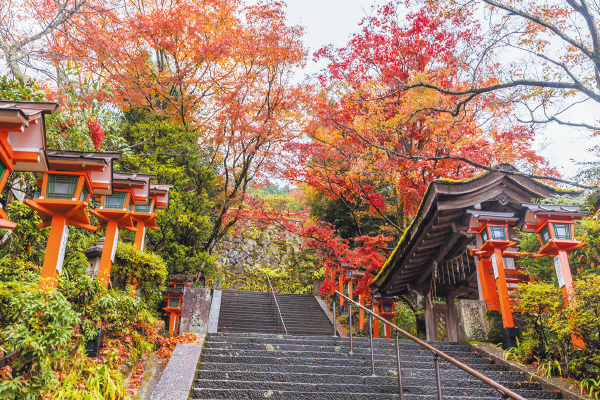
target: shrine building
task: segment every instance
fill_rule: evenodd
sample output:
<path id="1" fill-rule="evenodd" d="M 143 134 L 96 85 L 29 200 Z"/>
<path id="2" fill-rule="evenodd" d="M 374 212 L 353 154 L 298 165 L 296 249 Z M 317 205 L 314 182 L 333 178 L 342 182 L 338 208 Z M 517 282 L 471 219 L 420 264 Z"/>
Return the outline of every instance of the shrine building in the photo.
<path id="1" fill-rule="evenodd" d="M 557 189 L 522 175 L 511 165 L 501 164 L 499 168 L 517 173 L 487 172 L 473 178 L 459 181 L 435 180 L 428 187 L 413 222 L 407 229 L 393 252 L 371 284 L 374 299 L 381 301 L 415 293 L 425 297 L 426 340 L 442 340 L 457 341 L 457 322 L 455 318 L 455 299 L 481 300 L 489 310 L 501 311 L 503 319 L 503 342 L 505 346 L 513 345 L 518 331 L 512 316 L 516 308 L 512 294 L 519 283 L 531 280 L 526 273 L 515 267 L 515 259 L 523 256 L 515 246 L 519 230 L 539 233 L 541 250 L 536 256 L 555 256 L 557 275 L 566 274 L 563 294 L 569 288 L 570 270 L 565 266 L 566 252 L 559 253 L 563 247 L 568 251 L 584 245 L 576 241 L 572 232 L 573 220 L 583 217 L 578 207 L 545 206 L 537 207 L 532 204 L 559 194 L 577 196 L 580 192 Z M 445 337 L 439 337 L 438 325 L 445 320 Z"/>

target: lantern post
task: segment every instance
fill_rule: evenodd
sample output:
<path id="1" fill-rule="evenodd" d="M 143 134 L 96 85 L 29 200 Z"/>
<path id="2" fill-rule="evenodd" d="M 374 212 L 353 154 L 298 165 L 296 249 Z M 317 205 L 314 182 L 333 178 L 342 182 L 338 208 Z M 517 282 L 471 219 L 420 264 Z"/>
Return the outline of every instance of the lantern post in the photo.
<path id="1" fill-rule="evenodd" d="M 0 100 L 0 190 L 4 190 L 9 174 L 16 171 L 46 172 L 47 166 L 44 152 L 46 144 L 45 115 L 54 113 L 58 107 L 58 103 L 13 101 Z M 0 228 L 7 229 L 14 229 L 16 224 L 8 220 L 6 213 L 0 205 Z"/>
<path id="2" fill-rule="evenodd" d="M 500 309 L 502 316 L 503 325 L 502 336 L 504 348 L 517 347 L 518 328 L 514 326 L 513 314 L 503 259 L 503 252 L 512 246 L 516 245 L 516 242 L 509 240 L 508 231 L 508 225 L 514 225 L 518 220 L 513 213 L 467 210 L 471 216 L 469 232 L 477 233 L 482 247 L 472 252 L 479 258 L 478 267 L 482 266 L 480 273 L 480 283 L 483 291 L 486 295 L 486 303 L 491 300 L 493 306 L 494 300 L 493 293 L 497 290 Z M 492 288 L 485 269 L 486 259 L 490 259 L 494 276 L 495 288 Z"/>
<path id="3" fill-rule="evenodd" d="M 181 275 L 169 275 L 169 286 L 167 289 L 166 298 L 167 306 L 163 308 L 169 317 L 169 332 L 172 336 L 176 335 L 179 328 L 182 310 L 182 300 L 185 287 L 191 287 L 192 285 L 187 276 Z"/>
<path id="4" fill-rule="evenodd" d="M 91 195 L 112 194 L 113 162 L 121 156 L 117 153 L 92 153 L 67 151 L 47 150 L 45 153 L 48 171 L 44 173 L 38 173 L 38 184 L 41 188 L 40 193 L 33 199 L 27 199 L 23 202 L 37 212 L 42 221 L 38 228 L 51 227 L 39 283 L 40 289 L 51 289 L 56 287 L 58 276 L 62 269 L 70 225 L 94 232 L 98 227 L 91 225 L 86 209 Z"/>
<path id="5" fill-rule="evenodd" d="M 573 293 L 573 281 L 567 253 L 587 245 L 575 239 L 574 220 L 581 220 L 586 214 L 582 213 L 579 206 L 547 205 L 525 203 L 521 205 L 526 209 L 523 232 L 536 232 L 540 241 L 541 247 L 536 256 L 554 256 L 555 270 L 566 308 L 570 307 L 569 300 Z M 572 342 L 575 348 L 585 349 L 583 339 L 572 333 Z"/>
<path id="6" fill-rule="evenodd" d="M 149 200 L 150 179 L 155 179 L 154 175 L 131 173 L 113 173 L 113 193 L 99 196 L 100 206 L 90 212 L 97 217 L 99 224 L 98 229 L 102 228 L 106 229 L 105 237 L 98 275 L 98 279 L 102 280 L 106 289 L 110 280 L 110 273 L 115 256 L 118 239 L 118 229 L 121 228 L 135 232 L 136 230 L 134 223 L 131 217 L 131 211 L 138 203 L 147 204 Z"/>
<path id="7" fill-rule="evenodd" d="M 381 313 L 382 317 L 391 322 L 395 316 L 394 311 L 394 306 L 397 299 L 395 298 L 380 298 L 381 308 Z M 385 335 L 387 339 L 391 339 L 391 329 L 386 323 L 385 328 Z"/>
<path id="8" fill-rule="evenodd" d="M 132 209 L 132 217 L 136 224 L 137 229 L 135 239 L 135 245 L 139 250 L 143 251 L 145 247 L 145 237 L 146 227 L 156 231 L 160 230 L 156 223 L 157 216 L 156 213 L 157 209 L 168 210 L 170 191 L 173 187 L 173 185 L 161 184 L 150 184 L 149 197 L 147 203 L 136 204 L 135 208 Z"/>

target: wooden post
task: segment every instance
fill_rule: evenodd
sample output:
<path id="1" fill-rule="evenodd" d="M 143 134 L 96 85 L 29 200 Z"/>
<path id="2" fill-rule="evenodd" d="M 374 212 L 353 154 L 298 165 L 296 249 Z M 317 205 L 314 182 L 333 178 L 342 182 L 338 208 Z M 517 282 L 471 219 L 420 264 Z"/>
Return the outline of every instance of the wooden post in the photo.
<path id="1" fill-rule="evenodd" d="M 47 290 L 56 288 L 58 274 L 62 268 L 62 264 L 64 260 L 65 249 L 68 234 L 67 223 L 67 219 L 61 215 L 52 216 L 52 221 L 43 264 L 38 288 Z"/>
<path id="2" fill-rule="evenodd" d="M 174 336 L 175 336 L 175 329 L 177 320 L 177 316 L 174 311 L 170 313 L 169 324 L 169 333 Z"/>
<path id="3" fill-rule="evenodd" d="M 486 303 L 488 310 L 493 310 L 500 311 L 500 304 L 496 290 L 496 286 L 492 262 L 489 258 L 481 257 L 478 261 L 478 265 L 477 265 L 481 288 L 482 294 L 482 298 Z"/>
<path id="4" fill-rule="evenodd" d="M 343 275 L 340 271 L 339 278 L 339 291 L 340 293 L 344 293 L 344 286 L 343 279 Z M 340 302 L 340 306 L 343 306 L 345 302 L 345 299 L 342 297 L 340 297 L 339 302 Z"/>
<path id="5" fill-rule="evenodd" d="M 510 327 L 514 327 L 513 317 L 510 302 L 505 272 L 503 264 L 502 249 L 495 247 L 492 262 L 493 263 L 495 262 L 496 267 L 495 269 L 496 285 L 498 292 L 502 317 L 504 328 Z"/>
<path id="6" fill-rule="evenodd" d="M 556 272 L 564 301 L 565 307 L 571 307 L 569 300 L 573 291 L 573 282 L 567 252 L 561 249 L 558 253 L 554 260 Z M 577 349 L 585 349 L 585 345 L 582 339 L 578 336 L 574 334 L 571 334 L 573 346 Z"/>
<path id="7" fill-rule="evenodd" d="M 136 247 L 137 248 L 141 251 L 143 251 L 145 246 L 144 247 L 145 241 L 145 223 L 142 221 L 138 221 L 136 227 L 137 229 L 134 242 Z"/>
<path id="8" fill-rule="evenodd" d="M 110 277 L 110 273 L 118 238 L 118 224 L 116 221 L 110 220 L 107 224 L 105 237 L 98 275 L 98 279 L 103 280 L 105 288 L 108 288 Z"/>
<path id="9" fill-rule="evenodd" d="M 359 309 L 359 330 L 363 330 L 365 329 L 364 324 L 364 311 L 365 310 Z M 362 295 L 359 295 L 359 301 L 360 305 L 364 306 L 363 301 Z"/>
<path id="10" fill-rule="evenodd" d="M 454 303 L 455 297 L 454 293 L 449 292 L 446 297 L 447 312 L 446 316 L 446 320 L 448 340 L 451 342 L 457 342 L 457 328 L 455 316 L 455 307 Z"/>
<path id="11" fill-rule="evenodd" d="M 348 283 L 348 297 L 353 300 L 353 282 L 350 280 Z"/>
<path id="12" fill-rule="evenodd" d="M 391 330 L 390 326 L 386 324 L 385 327 L 385 335 L 386 339 L 391 339 Z"/>
<path id="13" fill-rule="evenodd" d="M 379 320 L 376 318 L 374 318 L 373 327 L 373 337 L 375 338 L 379 338 Z M 379 315 L 379 305 L 374 305 L 373 308 L 373 312 L 377 315 Z"/>
<path id="14" fill-rule="evenodd" d="M 432 305 L 429 298 L 425 297 L 425 313 L 426 335 L 426 341 L 436 341 L 436 326 L 435 313 Z"/>

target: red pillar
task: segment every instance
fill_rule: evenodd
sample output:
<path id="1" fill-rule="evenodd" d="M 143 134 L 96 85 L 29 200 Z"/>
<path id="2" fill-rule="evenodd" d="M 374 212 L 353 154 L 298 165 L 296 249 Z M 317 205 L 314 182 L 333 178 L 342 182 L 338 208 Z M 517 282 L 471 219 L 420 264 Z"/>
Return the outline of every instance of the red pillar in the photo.
<path id="1" fill-rule="evenodd" d="M 359 330 L 364 330 L 364 310 L 361 308 L 359 308 Z M 359 304 L 364 306 L 363 302 L 362 295 L 359 295 Z"/>
<path id="2" fill-rule="evenodd" d="M 339 292 L 343 294 L 344 292 L 343 275 L 341 272 L 339 275 Z M 340 306 L 343 306 L 345 302 L 345 299 L 341 297 L 340 298 Z"/>
<path id="3" fill-rule="evenodd" d="M 374 332 L 373 333 L 373 337 L 375 338 L 379 338 L 379 320 L 376 318 L 374 318 L 373 327 Z M 373 306 L 373 312 L 377 315 L 379 315 L 379 305 L 375 305 L 377 306 Z"/>
<path id="4" fill-rule="evenodd" d="M 134 242 L 136 247 L 143 252 L 144 248 L 145 228 L 145 223 L 142 221 L 138 221 L 136 225 L 137 229 Z"/>
<path id="5" fill-rule="evenodd" d="M 482 298 L 486 303 L 488 310 L 500 311 L 500 304 L 496 290 L 496 285 L 493 270 L 492 261 L 488 258 L 483 258 L 483 257 L 478 260 L 478 271 L 482 294 Z"/>
<path id="6" fill-rule="evenodd" d="M 103 280 L 105 288 L 108 288 L 108 284 L 110 279 L 110 275 L 114 254 L 116 249 L 118 234 L 118 224 L 116 221 L 110 220 L 107 224 L 105 237 L 98 275 L 98 279 Z"/>
<path id="7" fill-rule="evenodd" d="M 573 282 L 567 252 L 564 250 L 559 250 L 558 256 L 554 259 L 556 271 L 561 289 L 565 305 L 565 307 L 570 307 L 569 300 L 573 291 Z M 574 334 L 571 334 L 572 342 L 576 349 L 586 349 L 583 340 L 578 336 Z"/>
<path id="8" fill-rule="evenodd" d="M 491 256 L 495 258 L 497 274 L 496 281 L 496 285 L 498 292 L 503 323 L 503 328 L 514 327 L 513 315 L 511 310 L 509 296 L 502 256 L 502 250 L 499 248 L 494 248 L 494 254 Z"/>
<path id="9" fill-rule="evenodd" d="M 64 255 L 68 233 L 67 225 L 67 221 L 65 217 L 61 215 L 54 215 L 52 219 L 49 236 L 46 248 L 45 256 L 42 268 L 39 284 L 39 289 L 54 289 L 57 285 L 57 280 L 60 269 L 62 269 L 62 263 L 64 260 Z"/>

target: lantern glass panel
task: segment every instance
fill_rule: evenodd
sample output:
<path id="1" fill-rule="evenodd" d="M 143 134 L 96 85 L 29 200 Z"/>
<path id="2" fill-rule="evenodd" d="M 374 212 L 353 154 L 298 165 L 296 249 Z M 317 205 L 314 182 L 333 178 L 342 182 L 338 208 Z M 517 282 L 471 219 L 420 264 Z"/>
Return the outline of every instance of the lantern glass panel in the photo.
<path id="1" fill-rule="evenodd" d="M 114 195 L 110 196 L 105 196 L 104 204 L 104 208 L 111 209 L 123 209 L 124 207 L 125 202 L 126 198 L 126 193 L 122 192 L 115 192 Z"/>
<path id="2" fill-rule="evenodd" d="M 52 199 L 74 199 L 79 177 L 75 176 L 53 175 L 49 175 L 48 180 L 46 193 L 46 197 Z"/>
<path id="3" fill-rule="evenodd" d="M 136 205 L 134 210 L 135 212 L 148 213 L 150 212 L 150 205 Z"/>
<path id="4" fill-rule="evenodd" d="M 86 200 L 89 194 L 89 191 L 86 184 L 84 184 L 80 195 L 79 200 L 83 201 L 87 201 Z"/>
<path id="5" fill-rule="evenodd" d="M 175 284 L 175 288 L 183 288 L 184 286 L 184 284 Z"/>
<path id="6" fill-rule="evenodd" d="M 506 232 L 504 227 L 495 226 L 491 226 L 490 229 L 491 235 L 491 239 L 494 240 L 505 240 L 506 238 Z"/>
<path id="7" fill-rule="evenodd" d="M 555 238 L 561 240 L 571 240 L 571 229 L 570 224 L 562 223 L 552 223 Z"/>
<path id="8" fill-rule="evenodd" d="M 545 245 L 550 239 L 550 234 L 549 230 L 548 225 L 547 225 L 543 227 L 539 234 L 543 245 Z"/>
<path id="9" fill-rule="evenodd" d="M 383 306 L 383 312 L 387 313 L 391 313 L 393 308 L 393 304 L 388 303 L 384 303 Z"/>
<path id="10" fill-rule="evenodd" d="M 347 273 L 349 277 L 352 277 L 352 271 L 350 270 L 349 269 Z"/>
<path id="11" fill-rule="evenodd" d="M 482 245 L 486 243 L 488 241 L 489 237 L 488 236 L 488 232 L 485 228 L 481 234 Z"/>
<path id="12" fill-rule="evenodd" d="M 169 303 L 168 307 L 171 308 L 178 308 L 179 306 L 179 298 L 169 298 Z"/>
<path id="13" fill-rule="evenodd" d="M 6 170 L 6 167 L 2 161 L 0 159 L 0 178 L 1 178 Z"/>

